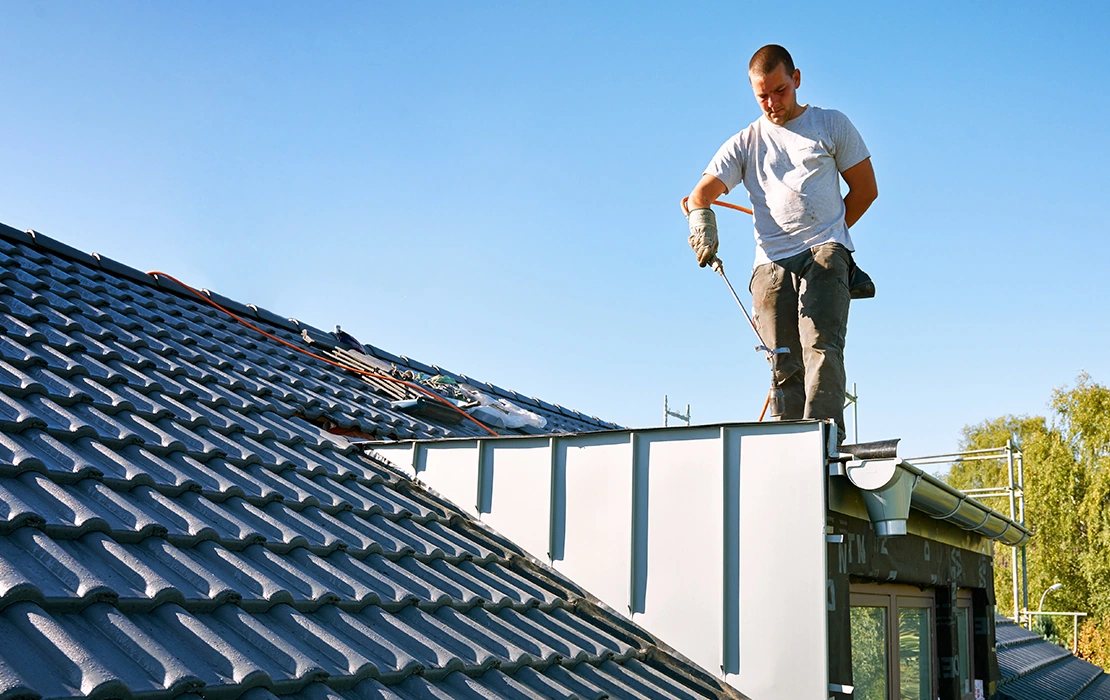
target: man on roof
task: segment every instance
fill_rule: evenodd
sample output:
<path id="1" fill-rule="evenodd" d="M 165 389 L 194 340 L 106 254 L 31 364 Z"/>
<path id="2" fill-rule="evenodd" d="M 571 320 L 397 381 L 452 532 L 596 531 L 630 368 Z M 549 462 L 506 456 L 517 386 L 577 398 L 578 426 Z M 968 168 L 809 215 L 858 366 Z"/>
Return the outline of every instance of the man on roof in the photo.
<path id="1" fill-rule="evenodd" d="M 845 434 L 843 417 L 846 378 L 843 359 L 850 297 L 849 287 L 854 247 L 849 231 L 877 197 L 877 185 L 868 150 L 854 126 L 842 112 L 799 103 L 796 93 L 802 78 L 786 48 L 772 44 L 760 48 L 750 60 L 748 78 L 763 115 L 720 147 L 689 197 L 689 241 L 701 266 L 713 265 L 718 248 L 717 227 L 710 203 L 742 183 L 748 192 L 754 213 L 755 263 L 750 285 L 756 323 L 765 344 L 771 348 L 788 348 L 789 352 L 772 356 L 773 381 L 783 394 L 771 413 L 781 419 L 835 419 L 842 441 Z M 841 197 L 840 178 L 848 185 L 848 193 Z M 854 296 L 871 296 L 865 291 Z"/>

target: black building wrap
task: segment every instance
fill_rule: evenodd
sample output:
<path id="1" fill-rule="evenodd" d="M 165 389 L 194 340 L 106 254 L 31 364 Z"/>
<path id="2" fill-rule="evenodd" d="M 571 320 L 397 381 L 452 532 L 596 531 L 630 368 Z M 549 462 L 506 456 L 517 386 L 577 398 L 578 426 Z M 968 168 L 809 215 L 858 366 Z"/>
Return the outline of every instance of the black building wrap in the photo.
<path id="1" fill-rule="evenodd" d="M 829 667 L 830 683 L 852 685 L 850 606 L 850 586 L 854 583 L 884 583 L 916 586 L 936 595 L 936 626 L 938 661 L 937 697 L 943 700 L 959 700 L 958 640 L 955 619 L 956 592 L 961 589 L 971 590 L 973 597 L 972 613 L 974 620 L 973 652 L 975 677 L 983 681 L 990 698 L 1000 677 L 994 645 L 994 610 L 993 563 L 990 556 L 912 534 L 886 538 L 875 535 L 870 522 L 830 511 L 827 522 L 829 534 L 843 536 L 843 542 L 829 542 L 827 582 Z M 831 698 L 851 700 L 850 694 L 829 693 Z"/>

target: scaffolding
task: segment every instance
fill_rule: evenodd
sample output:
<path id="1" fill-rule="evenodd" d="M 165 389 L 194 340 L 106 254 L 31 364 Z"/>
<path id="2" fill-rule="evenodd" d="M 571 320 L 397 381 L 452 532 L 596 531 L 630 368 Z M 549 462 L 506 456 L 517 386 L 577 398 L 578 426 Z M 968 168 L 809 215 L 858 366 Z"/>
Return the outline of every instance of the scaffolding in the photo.
<path id="1" fill-rule="evenodd" d="M 989 487 L 963 490 L 967 494 L 978 500 L 993 498 L 1008 498 L 1010 518 L 1024 526 L 1025 516 L 1023 453 L 1013 445 L 1012 439 L 1008 439 L 1003 447 L 991 448 L 925 456 L 905 460 L 917 466 L 932 464 L 953 464 L 957 462 L 1004 460 L 1007 466 L 1008 482 L 1006 486 Z M 1028 611 L 1028 575 L 1025 545 L 1013 547 L 1011 568 L 1012 574 L 1014 621 L 1020 625 L 1023 611 Z M 1018 566 L 1020 558 L 1020 579 Z"/>
<path id="2" fill-rule="evenodd" d="M 858 402 L 859 396 L 856 383 L 853 382 L 851 392 L 845 392 L 845 401 L 844 408 L 852 407 L 853 443 L 859 444 L 858 423 Z"/>
<path id="3" fill-rule="evenodd" d="M 1088 612 L 1076 611 L 1052 612 L 1022 610 L 1021 613 L 1023 620 L 1027 629 L 1033 630 L 1033 622 L 1036 617 L 1071 617 L 1073 621 L 1072 632 L 1072 652 L 1077 654 L 1078 648 L 1079 624 L 1079 618 L 1088 616 Z"/>
<path id="4" fill-rule="evenodd" d="M 664 427 L 669 427 L 669 418 L 674 417 L 684 421 L 687 426 L 690 426 L 691 411 L 690 410 L 690 404 L 686 404 L 686 410 L 685 414 L 681 414 L 675 411 L 672 411 L 669 406 L 669 399 L 668 395 L 664 395 Z"/>

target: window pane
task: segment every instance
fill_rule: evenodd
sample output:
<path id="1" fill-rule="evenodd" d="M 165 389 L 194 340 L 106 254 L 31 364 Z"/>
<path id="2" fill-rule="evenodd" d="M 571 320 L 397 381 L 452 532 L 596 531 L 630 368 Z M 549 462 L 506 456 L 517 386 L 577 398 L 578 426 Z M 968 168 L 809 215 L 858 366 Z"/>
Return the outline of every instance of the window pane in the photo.
<path id="1" fill-rule="evenodd" d="M 932 700 L 931 635 L 930 610 L 926 608 L 899 608 L 899 654 L 900 700 Z"/>
<path id="2" fill-rule="evenodd" d="M 970 673 L 971 669 L 970 622 L 969 608 L 956 608 L 956 621 L 958 637 L 958 654 L 960 689 L 960 694 L 965 695 L 971 693 L 971 684 Z"/>
<path id="3" fill-rule="evenodd" d="M 851 629 L 853 684 L 855 689 L 853 695 L 854 700 L 887 700 L 887 637 L 886 608 L 876 607 L 851 606 Z"/>

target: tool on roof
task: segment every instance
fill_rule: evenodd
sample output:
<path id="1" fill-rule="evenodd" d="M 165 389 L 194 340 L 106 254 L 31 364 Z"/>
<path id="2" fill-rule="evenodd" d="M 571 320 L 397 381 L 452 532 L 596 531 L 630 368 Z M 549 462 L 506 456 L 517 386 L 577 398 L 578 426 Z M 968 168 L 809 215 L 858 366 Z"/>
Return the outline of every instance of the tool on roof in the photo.
<path id="1" fill-rule="evenodd" d="M 335 336 L 338 342 L 342 347 L 364 354 L 368 354 L 364 346 L 354 337 L 341 329 L 340 325 L 337 324 L 332 335 Z"/>

